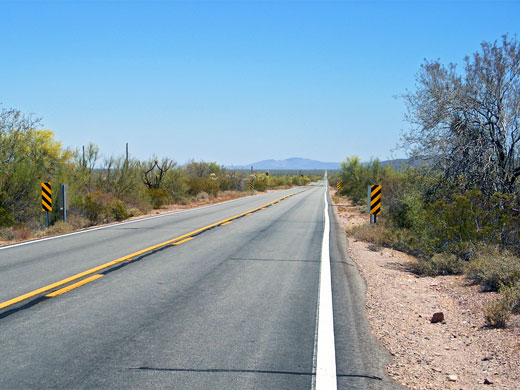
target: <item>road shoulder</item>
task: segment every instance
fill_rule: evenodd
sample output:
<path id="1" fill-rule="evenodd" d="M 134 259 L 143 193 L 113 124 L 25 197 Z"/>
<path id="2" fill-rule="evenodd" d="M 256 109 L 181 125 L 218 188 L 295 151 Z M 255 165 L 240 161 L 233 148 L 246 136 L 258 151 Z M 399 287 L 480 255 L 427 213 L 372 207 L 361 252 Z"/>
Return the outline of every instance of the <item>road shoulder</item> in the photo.
<path id="1" fill-rule="evenodd" d="M 348 237 L 348 255 L 357 265 L 366 283 L 366 313 L 373 334 L 395 358 L 386 366 L 390 376 L 410 389 L 516 389 L 520 380 L 520 348 L 518 344 L 520 333 L 520 320 L 517 315 L 509 329 L 486 329 L 482 310 L 484 303 L 495 298 L 493 293 L 482 293 L 478 286 L 471 286 L 463 276 L 418 277 L 410 271 L 416 258 L 398 251 L 379 247 Z M 345 199 L 341 199 L 341 206 L 337 206 L 339 222 L 343 229 L 368 221 L 368 216 L 361 212 L 362 208 L 351 206 Z M 443 312 L 445 319 L 444 323 L 430 323 L 434 312 Z"/>
<path id="2" fill-rule="evenodd" d="M 337 376 L 338 389 L 402 389 L 399 385 L 389 377 L 385 370 L 385 366 L 389 364 L 392 358 L 371 332 L 365 312 L 365 299 L 366 285 L 356 265 L 351 259 L 347 251 L 348 246 L 344 229 L 339 223 L 338 216 L 333 206 L 329 203 L 329 213 L 331 224 L 330 238 L 331 236 L 330 251 L 334 315 L 334 324 Z"/>

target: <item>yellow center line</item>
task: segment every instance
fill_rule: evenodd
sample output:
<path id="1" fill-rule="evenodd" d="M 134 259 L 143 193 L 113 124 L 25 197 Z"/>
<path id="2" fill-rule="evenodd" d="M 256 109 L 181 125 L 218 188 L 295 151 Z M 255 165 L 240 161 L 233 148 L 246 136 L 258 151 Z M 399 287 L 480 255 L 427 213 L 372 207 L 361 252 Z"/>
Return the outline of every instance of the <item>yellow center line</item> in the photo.
<path id="1" fill-rule="evenodd" d="M 146 248 L 117 259 L 79 273 L 72 276 L 48 285 L 6 301 L 0 303 L 0 309 L 4 308 L 62 286 L 91 274 L 113 266 L 124 261 L 130 261 L 134 258 L 165 246 L 180 244 L 194 238 L 193 236 L 217 226 L 221 225 L 243 216 L 250 215 L 254 212 L 281 201 L 291 196 L 295 196 L 292 194 L 277 199 L 264 205 L 233 216 L 214 223 L 172 239 Z M 86 278 L 84 283 L 88 283 L 90 278 Z M 81 281 L 68 287 L 67 288 L 83 282 Z M 96 279 L 101 276 L 96 275 Z M 80 284 L 74 288 L 78 287 L 83 284 Z M 65 288 L 57 291 L 65 290 Z M 55 293 L 50 293 L 49 296 Z"/>
<path id="2" fill-rule="evenodd" d="M 179 241 L 172 245 L 176 246 L 191 240 L 195 237 L 190 237 L 188 238 L 187 238 L 183 240 Z"/>
<path id="3" fill-rule="evenodd" d="M 14 304 L 35 296 L 61 286 L 78 279 L 101 270 L 106 268 L 117 264 L 127 259 L 124 258 L 123 257 L 122 260 L 120 259 L 109 262 L 102 265 L 77 274 L 70 277 L 54 283 L 12 299 L 4 302 L 0 303 L 0 309 L 10 306 Z"/>
<path id="4" fill-rule="evenodd" d="M 229 221 L 227 222 L 226 222 L 222 224 L 221 225 L 221 226 L 225 226 L 231 224 L 232 222 L 233 221 Z"/>
<path id="5" fill-rule="evenodd" d="M 97 274 L 70 285 L 64 288 L 58 290 L 46 295 L 46 297 L 51 298 L 65 293 L 84 285 L 91 282 L 104 276 L 105 275 L 99 274 Z"/>

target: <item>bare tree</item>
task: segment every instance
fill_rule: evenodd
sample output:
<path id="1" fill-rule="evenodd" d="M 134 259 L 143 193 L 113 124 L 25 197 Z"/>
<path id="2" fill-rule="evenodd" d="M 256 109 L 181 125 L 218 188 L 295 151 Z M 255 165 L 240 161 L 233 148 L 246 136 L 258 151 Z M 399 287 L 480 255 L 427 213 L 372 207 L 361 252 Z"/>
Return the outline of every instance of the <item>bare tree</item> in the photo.
<path id="1" fill-rule="evenodd" d="M 157 189 L 161 187 L 161 183 L 165 176 L 168 171 L 175 166 L 175 161 L 166 158 L 161 161 L 160 165 L 157 159 L 155 159 L 147 164 L 143 163 L 142 166 L 143 181 L 148 189 Z"/>
<path id="2" fill-rule="evenodd" d="M 464 59 L 465 65 L 462 75 L 458 72 L 455 64 L 443 65 L 437 61 L 427 61 L 422 65 L 417 77 L 417 86 L 414 92 L 407 91 L 403 96 L 408 108 L 407 119 L 411 124 L 411 129 L 402 137 L 403 145 L 413 157 L 430 158 L 433 166 L 442 170 L 447 178 L 461 180 L 466 187 L 479 186 L 485 193 L 502 192 L 513 193 L 518 185 L 517 181 L 520 174 L 519 149 L 520 135 L 520 45 L 515 38 L 508 40 L 508 36 L 503 36 L 500 42 L 482 42 L 480 52 Z"/>

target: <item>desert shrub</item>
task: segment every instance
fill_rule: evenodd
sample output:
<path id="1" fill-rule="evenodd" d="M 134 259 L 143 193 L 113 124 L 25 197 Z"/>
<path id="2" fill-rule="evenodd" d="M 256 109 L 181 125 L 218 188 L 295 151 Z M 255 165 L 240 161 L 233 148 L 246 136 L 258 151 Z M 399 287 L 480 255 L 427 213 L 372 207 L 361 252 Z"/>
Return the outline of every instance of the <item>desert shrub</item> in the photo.
<path id="1" fill-rule="evenodd" d="M 373 244 L 381 246 L 387 243 L 384 238 L 385 227 L 380 223 L 373 225 L 368 225 L 370 224 L 356 226 L 346 231 L 347 235 L 349 235 L 361 241 L 365 241 Z"/>
<path id="2" fill-rule="evenodd" d="M 393 201 L 392 207 L 388 209 L 389 216 L 396 227 L 408 229 L 417 228 L 423 224 L 425 215 L 423 202 L 421 198 L 420 194 L 411 192 L 403 192 L 398 198 Z"/>
<path id="3" fill-rule="evenodd" d="M 181 203 L 185 202 L 188 197 L 188 187 L 186 174 L 185 170 L 179 168 L 175 168 L 168 171 L 163 181 L 164 186 L 171 200 L 176 203 Z"/>
<path id="4" fill-rule="evenodd" d="M 81 202 L 81 206 L 82 214 L 86 217 L 93 223 L 98 223 L 102 219 L 104 210 L 103 194 L 100 192 L 96 192 L 87 194 L 82 198 Z"/>
<path id="5" fill-rule="evenodd" d="M 212 178 L 208 176 L 209 177 L 190 177 L 186 179 L 187 193 L 190 195 L 195 196 L 201 192 L 205 192 L 213 196 L 217 196 L 219 191 L 219 185 L 218 180 Z"/>
<path id="6" fill-rule="evenodd" d="M 520 313 L 520 283 L 518 282 L 510 286 L 501 286 L 500 289 L 501 297 L 485 305 L 484 312 L 484 316 L 489 327 L 505 328 L 507 325 L 512 313 Z"/>
<path id="7" fill-rule="evenodd" d="M 69 213 L 67 216 L 67 223 L 71 225 L 74 229 L 79 229 L 84 228 L 90 225 L 91 225 L 91 223 L 88 219 L 83 216 L 82 215 Z"/>
<path id="8" fill-rule="evenodd" d="M 158 209 L 165 204 L 167 204 L 169 200 L 168 191 L 164 188 L 152 188 L 148 189 L 148 194 L 151 200 L 152 206 L 154 209 Z"/>
<path id="9" fill-rule="evenodd" d="M 438 253 L 433 255 L 430 259 L 420 259 L 415 266 L 415 270 L 418 274 L 428 276 L 462 274 L 464 270 L 464 261 L 455 255 L 447 253 Z"/>
<path id="10" fill-rule="evenodd" d="M 484 308 L 484 315 L 488 326 L 496 328 L 504 328 L 506 327 L 511 316 L 511 302 L 507 297 L 503 297 L 487 303 Z"/>
<path id="11" fill-rule="evenodd" d="M 212 196 L 216 197 L 220 189 L 220 178 L 222 178 L 225 169 L 214 162 L 206 163 L 208 162 L 198 162 L 192 161 L 186 165 L 186 177 L 185 182 L 187 186 L 187 193 L 192 196 L 195 196 L 202 191 L 206 192 Z"/>
<path id="12" fill-rule="evenodd" d="M 12 232 L 12 239 L 17 240 L 26 240 L 31 238 L 37 235 L 38 230 L 33 227 L 28 225 L 29 224 L 25 224 L 21 225 L 15 226 Z"/>
<path id="13" fill-rule="evenodd" d="M 468 278 L 483 286 L 487 291 L 498 291 L 501 286 L 511 287 L 520 282 L 520 259 L 506 250 L 501 250 L 497 247 L 488 247 L 479 251 L 481 252 L 466 266 L 466 273 Z"/>
<path id="14" fill-rule="evenodd" d="M 128 217 L 135 217 L 143 214 L 139 208 L 130 208 L 128 211 Z"/>
<path id="15" fill-rule="evenodd" d="M 268 184 L 268 177 L 264 174 L 257 174 L 255 178 L 254 187 L 255 190 L 258 191 L 263 192 L 267 190 Z"/>
<path id="16" fill-rule="evenodd" d="M 340 193 L 342 195 L 347 195 L 354 203 L 358 204 L 365 203 L 367 196 L 367 191 L 368 185 L 381 184 L 383 178 L 387 175 L 390 170 L 388 167 L 383 167 L 379 161 L 380 160 L 372 160 L 367 164 L 362 164 L 357 156 L 348 158 L 347 160 L 341 163 L 341 170 L 338 176 L 338 180 L 343 184 Z"/>
<path id="17" fill-rule="evenodd" d="M 74 230 L 74 226 L 69 223 L 64 222 L 62 221 L 58 221 L 45 230 L 49 234 L 54 235 L 59 234 L 63 234 L 71 232 Z"/>
<path id="18" fill-rule="evenodd" d="M 108 207 L 111 217 L 117 221 L 125 220 L 126 219 L 130 216 L 127 210 L 125 203 L 118 199 L 115 199 L 110 203 Z"/>
<path id="19" fill-rule="evenodd" d="M 209 194 L 203 191 L 196 196 L 196 200 L 199 202 L 203 202 L 209 200 L 210 197 Z"/>
<path id="20" fill-rule="evenodd" d="M 452 200 L 443 200 L 435 202 L 431 206 L 431 215 L 437 217 L 429 223 L 434 228 L 433 235 L 437 241 L 440 248 L 444 251 L 448 251 L 456 254 L 464 259 L 469 260 L 474 254 L 474 248 L 467 243 L 475 243 L 485 238 L 489 233 L 485 226 L 485 200 L 481 192 L 477 190 L 472 190 L 461 194 L 456 194 L 452 196 Z"/>
<path id="21" fill-rule="evenodd" d="M 379 216 L 377 224 L 373 225 L 366 224 L 354 227 L 348 230 L 347 233 L 359 240 L 370 242 L 374 244 L 379 245 L 410 253 L 420 257 L 429 259 L 433 254 L 430 241 L 426 235 L 412 232 L 410 229 L 395 228 L 386 218 Z"/>
<path id="22" fill-rule="evenodd" d="M 505 194 L 497 192 L 493 194 L 489 200 L 488 213 L 486 217 L 486 224 L 488 227 L 488 232 L 493 242 L 498 243 L 504 247 L 517 252 L 520 256 L 520 214 L 518 210 L 520 209 L 520 196 L 518 194 Z"/>
<path id="23" fill-rule="evenodd" d="M 308 178 L 310 177 L 304 175 L 300 177 L 300 183 L 299 185 L 305 186 L 311 183 L 311 178 Z"/>
<path id="24" fill-rule="evenodd" d="M 8 241 L 13 239 L 14 238 L 13 229 L 14 231 L 13 227 L 7 227 L 5 228 L 0 228 L 0 241 Z"/>
<path id="25" fill-rule="evenodd" d="M 378 252 L 382 250 L 384 248 L 380 245 L 376 244 L 369 244 L 367 247 L 367 249 L 374 252 Z"/>
<path id="26" fill-rule="evenodd" d="M 0 191 L 0 227 L 5 227 L 10 226 L 14 224 L 14 218 L 12 214 L 8 212 L 5 206 L 6 200 L 6 194 L 4 191 Z"/>
<path id="27" fill-rule="evenodd" d="M 520 313 L 520 283 L 516 282 L 513 286 L 502 286 L 501 290 L 500 291 L 509 301 L 511 305 L 511 308 L 512 312 L 517 314 Z"/>

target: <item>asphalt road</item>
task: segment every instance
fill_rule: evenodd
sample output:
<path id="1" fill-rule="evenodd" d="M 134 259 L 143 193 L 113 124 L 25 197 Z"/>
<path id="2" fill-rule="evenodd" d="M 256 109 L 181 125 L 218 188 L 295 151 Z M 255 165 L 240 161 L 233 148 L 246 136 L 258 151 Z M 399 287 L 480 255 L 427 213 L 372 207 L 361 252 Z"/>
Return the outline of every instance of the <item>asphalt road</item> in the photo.
<path id="1" fill-rule="evenodd" d="M 140 388 L 211 389 L 312 389 L 315 383 L 317 318 L 319 305 L 320 261 L 324 228 L 324 185 L 302 188 L 245 198 L 213 206 L 14 247 L 0 248 L 0 303 L 13 302 L 0 310 L 0 388 Z M 330 207 L 330 251 L 337 385 L 341 389 L 389 389 L 398 388 L 385 376 L 383 368 L 388 357 L 372 338 L 364 316 L 364 285 L 354 265 L 345 255 L 345 239 Z M 15 303 L 13 299 L 95 267 L 256 208 L 288 194 L 295 194 L 264 209 L 209 229 L 178 245 L 169 245 L 89 274 L 91 282 L 54 297 L 49 294 L 86 277 L 37 293 Z"/>

